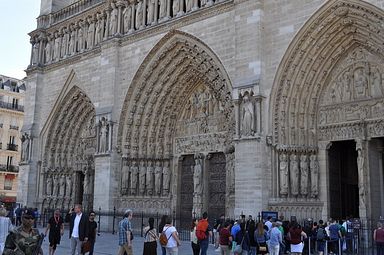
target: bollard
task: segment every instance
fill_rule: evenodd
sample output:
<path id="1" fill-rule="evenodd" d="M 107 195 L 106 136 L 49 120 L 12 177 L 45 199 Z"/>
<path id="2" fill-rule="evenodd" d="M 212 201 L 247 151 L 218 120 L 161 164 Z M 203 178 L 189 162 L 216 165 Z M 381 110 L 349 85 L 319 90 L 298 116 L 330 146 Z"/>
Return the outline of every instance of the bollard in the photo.
<path id="1" fill-rule="evenodd" d="M 100 231 L 101 225 L 100 226 L 101 214 L 101 207 L 99 207 L 98 222 L 98 231 L 97 235 L 99 236 L 100 235 Z"/>
<path id="2" fill-rule="evenodd" d="M 311 239 L 312 238 L 308 237 L 308 254 L 311 254 Z"/>
<path id="3" fill-rule="evenodd" d="M 342 255 L 340 254 L 342 254 L 342 245 L 340 244 L 342 244 L 341 240 L 343 239 L 339 238 L 338 241 L 338 254 Z"/>
<path id="4" fill-rule="evenodd" d="M 325 245 L 324 254 L 327 255 L 328 255 L 328 240 L 325 240 Z"/>
<path id="5" fill-rule="evenodd" d="M 114 205 L 113 212 L 113 226 L 112 233 L 114 236 L 115 232 L 115 222 L 116 212 L 116 208 Z"/>

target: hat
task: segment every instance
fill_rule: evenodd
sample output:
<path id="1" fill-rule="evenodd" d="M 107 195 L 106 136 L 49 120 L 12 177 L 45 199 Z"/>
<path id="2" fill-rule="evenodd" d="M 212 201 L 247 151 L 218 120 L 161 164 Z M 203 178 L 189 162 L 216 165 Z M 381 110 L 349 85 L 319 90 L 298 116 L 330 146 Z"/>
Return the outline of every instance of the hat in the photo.
<path id="1" fill-rule="evenodd" d="M 34 220 L 35 216 L 32 208 L 30 208 L 26 209 L 23 213 L 23 216 L 31 216 Z"/>

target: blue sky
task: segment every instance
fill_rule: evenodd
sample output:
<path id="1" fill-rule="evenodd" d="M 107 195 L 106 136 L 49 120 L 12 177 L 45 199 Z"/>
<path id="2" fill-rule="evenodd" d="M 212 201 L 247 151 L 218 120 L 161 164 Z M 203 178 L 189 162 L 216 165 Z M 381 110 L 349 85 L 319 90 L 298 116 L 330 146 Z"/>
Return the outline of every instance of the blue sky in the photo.
<path id="1" fill-rule="evenodd" d="M 30 57 L 31 46 L 29 42 L 29 38 L 28 33 L 32 31 L 36 28 L 36 18 L 38 17 L 40 9 L 40 0 L 0 0 L 0 74 L 20 79 L 24 78 L 26 75 L 24 71 L 27 67 L 29 63 Z"/>

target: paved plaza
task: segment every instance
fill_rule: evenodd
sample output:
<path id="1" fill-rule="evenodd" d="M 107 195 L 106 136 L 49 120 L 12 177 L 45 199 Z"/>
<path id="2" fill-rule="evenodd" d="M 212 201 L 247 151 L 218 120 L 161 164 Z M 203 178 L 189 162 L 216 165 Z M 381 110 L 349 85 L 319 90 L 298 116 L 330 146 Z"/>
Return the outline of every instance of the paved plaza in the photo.
<path id="1" fill-rule="evenodd" d="M 116 255 L 118 251 L 118 234 L 113 235 L 110 233 L 102 232 L 97 238 L 95 246 L 95 250 L 94 254 L 97 255 L 101 254 L 106 255 Z M 68 236 L 68 230 L 66 230 L 61 243 L 57 248 L 56 255 L 70 255 L 70 244 Z M 144 238 L 136 235 L 134 237 L 134 255 L 141 255 L 143 251 L 143 246 Z M 189 241 L 183 241 L 181 246 L 179 250 L 179 255 L 192 255 L 192 251 L 191 246 Z M 43 243 L 43 250 L 45 255 L 48 254 L 49 245 L 48 236 Z M 210 245 L 207 255 L 219 254 L 219 252 L 215 252 L 213 245 Z M 158 245 L 158 254 L 161 254 L 161 250 Z M 41 232 L 44 229 L 40 229 Z"/>

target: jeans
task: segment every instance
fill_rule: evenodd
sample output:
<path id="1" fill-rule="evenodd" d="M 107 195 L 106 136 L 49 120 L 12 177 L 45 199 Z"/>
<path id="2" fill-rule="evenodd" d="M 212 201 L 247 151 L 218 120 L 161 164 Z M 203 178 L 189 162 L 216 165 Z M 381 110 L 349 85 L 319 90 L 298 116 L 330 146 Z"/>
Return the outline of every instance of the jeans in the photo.
<path id="1" fill-rule="evenodd" d="M 170 248 L 166 247 L 166 250 L 169 255 L 178 255 L 178 247 L 174 247 Z"/>
<path id="2" fill-rule="evenodd" d="M 200 245 L 201 255 L 207 255 L 208 244 L 209 242 L 208 238 L 206 239 L 205 239 L 201 241 L 200 240 Z"/>
<path id="3" fill-rule="evenodd" d="M 81 250 L 82 242 L 78 237 L 74 238 L 76 237 L 71 237 L 70 239 L 71 255 L 79 255 L 81 254 Z"/>
<path id="4" fill-rule="evenodd" d="M 162 251 L 162 255 L 166 255 L 166 248 L 162 246 L 161 249 Z"/>
<path id="5" fill-rule="evenodd" d="M 376 245 L 377 255 L 384 255 L 384 243 L 382 243 L 376 242 Z"/>
<path id="6" fill-rule="evenodd" d="M 277 245 L 273 245 L 269 246 L 269 250 L 270 248 L 269 253 L 271 255 L 279 255 L 280 244 L 279 246 L 279 244 Z"/>
<path id="7" fill-rule="evenodd" d="M 250 246 L 250 249 L 248 254 L 251 255 L 256 255 L 257 253 L 257 247 Z"/>

